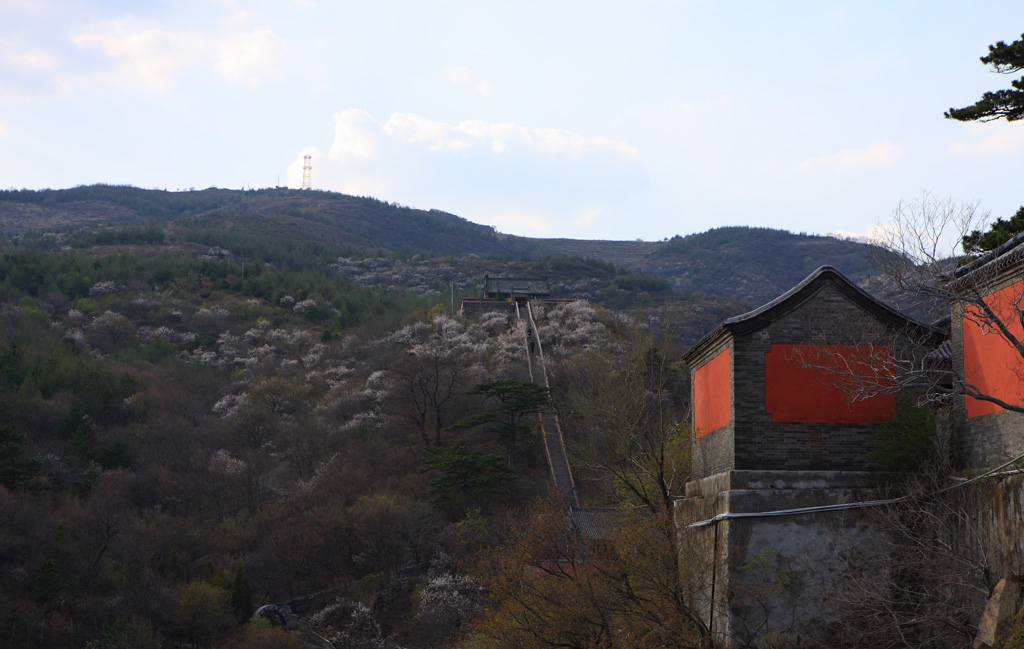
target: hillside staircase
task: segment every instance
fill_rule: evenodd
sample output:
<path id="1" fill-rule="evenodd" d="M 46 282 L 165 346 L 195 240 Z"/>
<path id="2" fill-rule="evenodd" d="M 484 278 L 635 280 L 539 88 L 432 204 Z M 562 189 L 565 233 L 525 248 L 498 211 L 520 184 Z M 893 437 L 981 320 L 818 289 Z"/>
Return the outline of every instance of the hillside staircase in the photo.
<path id="1" fill-rule="evenodd" d="M 539 422 L 550 476 L 554 489 L 562 498 L 567 510 L 574 511 L 579 508 L 577 493 L 561 430 L 557 416 L 552 409 L 548 408 L 539 414 Z M 542 346 L 529 302 L 526 302 L 523 309 L 516 305 L 517 318 L 524 320 L 527 324 L 526 345 L 528 366 L 531 379 L 536 384 L 549 387 Z"/>

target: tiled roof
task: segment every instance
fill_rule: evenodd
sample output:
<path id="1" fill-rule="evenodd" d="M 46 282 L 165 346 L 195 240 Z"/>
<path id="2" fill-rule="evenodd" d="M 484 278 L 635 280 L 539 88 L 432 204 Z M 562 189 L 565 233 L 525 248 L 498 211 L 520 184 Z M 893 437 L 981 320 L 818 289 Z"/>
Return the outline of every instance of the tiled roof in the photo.
<path id="1" fill-rule="evenodd" d="M 545 296 L 551 293 L 547 278 L 494 277 L 485 277 L 484 296 L 503 295 L 518 295 Z"/>
<path id="2" fill-rule="evenodd" d="M 834 267 L 826 265 L 818 268 L 798 284 L 778 297 L 749 312 L 728 318 L 703 337 L 684 355 L 683 360 L 687 362 L 694 358 L 707 346 L 726 332 L 737 333 L 758 330 L 800 305 L 816 293 L 824 282 L 830 282 L 853 302 L 882 321 L 899 328 L 910 327 L 929 334 L 941 341 L 942 333 L 928 325 L 912 319 L 878 300 L 855 284 Z"/>

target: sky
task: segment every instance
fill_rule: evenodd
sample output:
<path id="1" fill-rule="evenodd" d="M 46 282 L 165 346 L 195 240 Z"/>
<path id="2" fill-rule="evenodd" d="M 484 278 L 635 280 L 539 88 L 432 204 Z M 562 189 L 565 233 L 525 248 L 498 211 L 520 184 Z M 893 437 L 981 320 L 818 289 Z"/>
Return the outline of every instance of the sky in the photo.
<path id="1" fill-rule="evenodd" d="M 993 217 L 1010 217 L 1024 201 L 1024 122 L 961 123 L 943 119 L 945 109 L 973 104 L 984 91 L 1008 88 L 1012 77 L 996 74 L 978 61 L 991 43 L 1022 38 L 1024 1 L 992 0 L 981 10 L 946 0 L 833 2 L 670 0 L 518 0 L 514 2 L 349 0 L 0 0 L 0 188 L 54 189 L 99 183 L 166 189 L 301 187 L 303 155 L 311 155 L 313 187 L 453 213 L 512 235 L 652 241 L 728 225 L 770 227 L 799 232 L 866 236 L 886 225 L 897 206 L 926 194 L 972 204 Z"/>

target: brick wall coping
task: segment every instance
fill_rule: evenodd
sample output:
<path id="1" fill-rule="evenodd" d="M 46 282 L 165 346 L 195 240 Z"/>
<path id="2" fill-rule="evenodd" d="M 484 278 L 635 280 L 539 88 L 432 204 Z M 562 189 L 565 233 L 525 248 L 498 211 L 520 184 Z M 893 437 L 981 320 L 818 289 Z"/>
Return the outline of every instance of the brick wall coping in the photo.
<path id="1" fill-rule="evenodd" d="M 702 497 L 733 490 L 764 489 L 828 489 L 851 488 L 871 488 L 876 486 L 883 474 L 867 471 L 838 471 L 764 470 L 729 470 L 697 480 L 687 482 L 685 488 L 685 497 Z"/>
<path id="2" fill-rule="evenodd" d="M 977 259 L 961 267 L 955 269 L 953 275 L 958 279 L 964 279 L 978 271 L 984 270 L 991 273 L 991 266 L 996 266 L 998 270 L 1005 270 L 1005 267 L 1012 267 L 1016 271 L 1017 264 L 1024 253 L 1024 233 L 1020 233 Z"/>

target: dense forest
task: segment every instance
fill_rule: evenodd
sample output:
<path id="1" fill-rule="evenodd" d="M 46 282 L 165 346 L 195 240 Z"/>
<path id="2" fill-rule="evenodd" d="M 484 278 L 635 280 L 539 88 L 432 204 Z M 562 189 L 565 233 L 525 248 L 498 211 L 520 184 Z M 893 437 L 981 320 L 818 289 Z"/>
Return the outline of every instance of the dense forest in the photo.
<path id="1" fill-rule="evenodd" d="M 550 257 L 534 260 L 432 258 L 422 252 L 374 256 L 325 257 L 257 228 L 169 228 L 155 220 L 143 225 L 93 227 L 54 234 L 25 233 L 3 243 L 0 278 L 0 529 L 0 632 L 11 647 L 285 646 L 296 638 L 244 623 L 258 604 L 289 603 L 317 632 L 346 646 L 432 647 L 467 641 L 484 647 L 490 630 L 473 626 L 498 586 L 479 557 L 505 547 L 529 509 L 546 507 L 547 469 L 532 425 L 501 425 L 506 398 L 478 387 L 497 381 L 520 385 L 526 377 L 524 325 L 502 310 L 464 319 L 451 316 L 452 297 L 474 294 L 484 271 L 558 274 L 570 281 L 555 290 L 565 299 L 574 289 L 606 298 L 619 309 L 578 301 L 536 310 L 535 317 L 548 359 L 553 403 L 557 402 L 578 470 L 581 498 L 592 508 L 644 500 L 615 486 L 628 483 L 629 438 L 610 435 L 603 394 L 614 377 L 638 382 L 633 406 L 646 413 L 645 385 L 657 383 L 678 423 L 687 391 L 678 359 L 681 312 L 664 281 L 593 259 Z M 659 432 L 675 446 L 687 437 L 675 423 Z"/>

